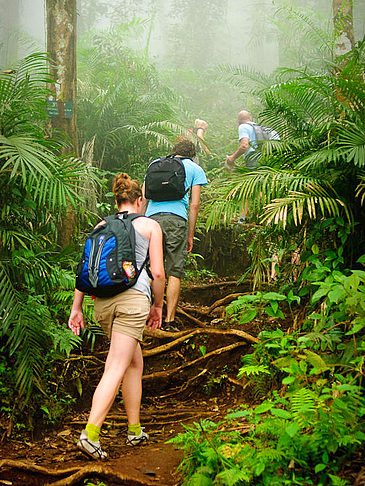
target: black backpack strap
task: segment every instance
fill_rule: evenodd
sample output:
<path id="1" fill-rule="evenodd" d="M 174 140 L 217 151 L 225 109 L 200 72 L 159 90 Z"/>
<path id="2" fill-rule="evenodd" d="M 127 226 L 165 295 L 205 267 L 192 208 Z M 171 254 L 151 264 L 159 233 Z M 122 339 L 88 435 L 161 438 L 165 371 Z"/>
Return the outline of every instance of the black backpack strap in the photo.
<path id="1" fill-rule="evenodd" d="M 176 159 L 180 160 L 181 165 L 183 166 L 182 158 L 192 160 L 188 157 L 184 156 L 179 156 L 176 154 L 172 154 L 167 157 L 173 158 L 177 158 Z M 187 193 L 188 193 L 191 188 L 192 187 L 188 187 L 185 191 L 183 198 Z M 185 168 L 184 166 L 185 176 L 186 178 L 186 173 Z"/>
<path id="2" fill-rule="evenodd" d="M 124 221 L 122 220 L 128 219 L 131 223 L 136 219 L 140 217 L 144 217 L 144 215 L 137 213 L 129 213 L 125 211 L 124 211 L 116 213 L 114 216 L 110 216 L 111 219 L 118 219 Z M 149 277 L 153 280 L 153 277 L 151 272 L 147 264 L 149 259 L 149 256 L 147 252 L 146 258 L 138 270 L 137 268 L 137 275 L 139 276 L 145 266 L 146 270 Z M 123 214 L 123 218 L 119 218 L 119 214 Z"/>

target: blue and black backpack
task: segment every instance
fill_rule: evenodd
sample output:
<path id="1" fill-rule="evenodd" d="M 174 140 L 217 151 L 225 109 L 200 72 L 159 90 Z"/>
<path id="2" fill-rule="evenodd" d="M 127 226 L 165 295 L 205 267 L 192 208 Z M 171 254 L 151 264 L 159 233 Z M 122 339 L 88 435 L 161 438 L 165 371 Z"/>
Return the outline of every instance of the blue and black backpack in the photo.
<path id="1" fill-rule="evenodd" d="M 141 214 L 122 212 L 105 218 L 105 224 L 99 226 L 92 231 L 86 241 L 82 257 L 78 265 L 76 275 L 76 288 L 80 291 L 98 297 L 108 297 L 116 295 L 132 287 L 136 282 L 147 261 L 148 256 L 139 269 L 137 267 L 135 252 L 135 230 L 131 221 L 141 216 Z"/>

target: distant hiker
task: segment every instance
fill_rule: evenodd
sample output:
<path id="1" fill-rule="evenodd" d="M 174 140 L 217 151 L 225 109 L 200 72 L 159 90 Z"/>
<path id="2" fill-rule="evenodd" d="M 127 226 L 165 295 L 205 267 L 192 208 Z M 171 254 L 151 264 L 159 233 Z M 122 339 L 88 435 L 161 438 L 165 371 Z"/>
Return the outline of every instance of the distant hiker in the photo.
<path id="1" fill-rule="evenodd" d="M 93 395 L 92 406 L 86 427 L 82 431 L 77 445 L 80 450 L 91 458 L 104 460 L 108 456 L 101 448 L 99 440 L 100 429 L 114 401 L 121 383 L 123 399 L 128 421 L 126 444 L 134 447 L 148 441 L 149 437 L 140 426 L 140 407 L 142 387 L 143 360 L 140 342 L 145 324 L 155 330 L 161 326 L 164 288 L 165 281 L 163 263 L 162 233 L 159 225 L 154 221 L 141 215 L 137 218 L 134 213 L 141 213 L 142 205 L 142 191 L 137 181 L 133 180 L 124 172 L 116 176 L 113 186 L 117 207 L 122 213 L 113 218 L 108 217 L 96 226 L 102 232 L 112 219 L 114 227 L 120 223 L 122 230 L 129 218 L 134 229 L 134 245 L 137 270 L 144 264 L 148 255 L 152 277 L 153 303 L 150 307 L 151 296 L 150 281 L 147 271 L 143 268 L 134 286 L 114 296 L 95 299 L 95 317 L 111 341 L 103 375 Z M 82 309 L 84 293 L 76 289 L 68 325 L 75 335 L 80 335 L 80 328 L 84 329 Z M 114 245 L 116 239 L 112 234 L 109 240 L 103 234 L 95 246 L 97 254 L 93 259 L 94 250 L 87 256 L 88 261 L 93 260 L 92 266 L 87 273 L 92 280 L 95 269 L 103 255 L 103 250 Z M 122 261 L 126 276 L 133 276 L 136 270 L 130 261 Z M 100 273 L 105 272 L 105 266 L 110 267 L 116 252 L 110 251 L 105 264 L 100 266 Z M 103 282 L 97 283 L 97 276 L 94 284 L 102 289 Z M 84 256 L 89 246 L 85 245 Z"/>
<path id="2" fill-rule="evenodd" d="M 199 164 L 199 153 L 203 150 L 208 155 L 210 155 L 210 151 L 204 142 L 204 135 L 207 130 L 208 125 L 206 121 L 200 119 L 196 119 L 194 123 L 194 129 L 192 130 L 200 140 L 200 141 L 196 142 L 195 147 L 196 145 L 196 156 L 192 160 L 198 164 Z"/>
<path id="3" fill-rule="evenodd" d="M 260 154 L 257 150 L 260 143 L 264 140 L 280 140 L 280 136 L 275 130 L 261 126 L 253 122 L 250 114 L 247 110 L 243 110 L 238 113 L 238 136 L 240 144 L 236 152 L 230 156 L 227 156 L 225 166 L 228 171 L 232 171 L 236 166 L 235 161 L 242 155 L 244 155 L 245 163 L 246 167 L 250 169 L 255 169 L 258 165 L 258 161 Z M 274 253 L 272 257 L 271 272 L 270 278 L 274 281 L 277 277 L 276 268 L 280 260 L 276 254 Z M 247 221 L 248 201 L 241 209 L 241 215 L 237 222 L 241 224 Z M 262 196 L 260 193 L 260 200 Z"/>
<path id="4" fill-rule="evenodd" d="M 258 150 L 259 143 L 266 139 L 280 139 L 278 133 L 274 130 L 262 126 L 252 122 L 250 112 L 243 110 L 238 113 L 238 136 L 240 145 L 236 152 L 226 158 L 225 167 L 230 173 L 236 166 L 236 160 L 242 155 L 244 155 L 245 165 L 248 169 L 255 169 L 258 165 L 258 161 L 261 155 Z M 247 201 L 245 205 L 242 209 L 242 212 L 238 222 L 242 224 L 246 221 L 248 206 Z"/>
<path id="5" fill-rule="evenodd" d="M 227 156 L 225 166 L 227 170 L 232 171 L 236 165 L 235 162 L 241 155 L 244 155 L 245 163 L 246 167 L 252 169 L 256 168 L 258 165 L 258 160 L 261 154 L 257 151 L 258 145 L 262 140 L 274 139 L 279 140 L 280 138 L 277 132 L 252 122 L 251 116 L 248 111 L 243 110 L 238 113 L 238 136 L 240 145 L 236 152 L 229 156 Z"/>
<path id="6" fill-rule="evenodd" d="M 156 220 L 161 226 L 163 237 L 163 243 L 165 263 L 165 269 L 168 279 L 166 294 L 166 318 L 161 330 L 174 332 L 179 331 L 174 322 L 181 286 L 181 279 L 184 275 L 187 253 L 193 249 L 193 240 L 198 213 L 202 186 L 207 184 L 206 176 L 202 168 L 191 160 L 197 155 L 194 143 L 188 140 L 181 140 L 172 149 L 172 156 L 163 157 L 152 162 L 148 167 L 143 188 L 143 193 L 145 198 L 146 216 Z M 189 204 L 189 189 L 190 191 L 190 207 Z"/>

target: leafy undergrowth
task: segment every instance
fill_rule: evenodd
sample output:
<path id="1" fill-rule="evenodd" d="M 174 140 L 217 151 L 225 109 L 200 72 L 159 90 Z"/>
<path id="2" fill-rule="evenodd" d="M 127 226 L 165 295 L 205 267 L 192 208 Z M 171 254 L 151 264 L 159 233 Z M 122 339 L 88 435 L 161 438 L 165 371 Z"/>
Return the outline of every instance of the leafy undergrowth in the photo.
<path id="1" fill-rule="evenodd" d="M 184 486 L 233 485 L 279 486 L 290 485 L 341 486 L 359 484 L 364 471 L 348 471 L 349 466 L 364 449 L 365 439 L 365 405 L 363 381 L 365 354 L 365 272 L 361 270 L 338 270 L 339 258 L 334 252 L 326 252 L 322 261 L 315 253 L 310 260 L 305 275 L 306 282 L 312 291 L 304 322 L 298 330 L 263 330 L 259 335 L 260 340 L 255 346 L 254 352 L 244 357 L 238 375 L 263 401 L 252 409 L 246 405 L 232 409 L 221 422 L 201 420 L 170 441 L 183 449 L 184 458 L 180 467 Z M 282 317 L 279 302 L 286 301 L 290 304 L 300 298 L 292 293 L 286 295 L 271 293 L 241 296 L 227 308 L 227 312 L 239 322 L 246 323 L 265 313 Z M 365 261 L 363 256 L 358 263 Z"/>

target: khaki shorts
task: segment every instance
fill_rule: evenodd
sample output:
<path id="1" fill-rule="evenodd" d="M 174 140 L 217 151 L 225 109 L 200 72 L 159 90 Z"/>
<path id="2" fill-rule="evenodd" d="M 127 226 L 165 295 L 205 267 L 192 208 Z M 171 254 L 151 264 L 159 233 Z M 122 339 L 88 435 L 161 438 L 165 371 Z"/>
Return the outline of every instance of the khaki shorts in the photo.
<path id="1" fill-rule="evenodd" d="M 144 294 L 134 289 L 129 289 L 115 296 L 104 298 L 96 298 L 94 302 L 94 310 L 95 318 L 100 324 L 104 332 L 110 339 L 112 330 L 132 337 L 139 341 L 142 341 L 143 332 L 150 309 L 150 302 L 148 297 Z"/>
<path id="2" fill-rule="evenodd" d="M 165 264 L 165 271 L 168 276 L 173 276 L 179 278 L 185 277 L 185 268 L 187 257 L 187 234 L 188 223 L 184 218 L 170 213 L 158 213 L 150 216 L 150 218 L 155 220 L 160 224 L 163 235 L 163 249 Z"/>

